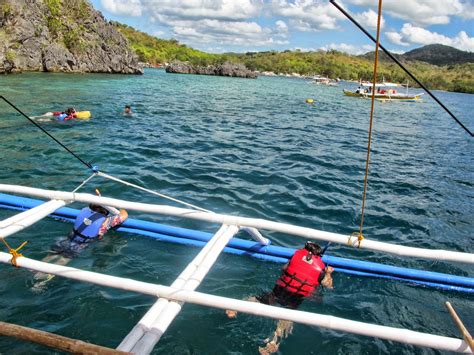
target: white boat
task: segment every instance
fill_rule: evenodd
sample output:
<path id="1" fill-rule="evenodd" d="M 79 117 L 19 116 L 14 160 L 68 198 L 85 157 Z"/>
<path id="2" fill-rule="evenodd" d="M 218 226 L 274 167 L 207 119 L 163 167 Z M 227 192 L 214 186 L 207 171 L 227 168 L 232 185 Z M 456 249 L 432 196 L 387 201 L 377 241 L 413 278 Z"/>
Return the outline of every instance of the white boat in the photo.
<path id="1" fill-rule="evenodd" d="M 321 85 L 333 86 L 337 86 L 337 85 L 332 79 L 325 77 L 315 76 L 317 77 L 313 77 L 313 81 L 311 82 L 312 84 Z"/>
<path id="2" fill-rule="evenodd" d="M 396 87 L 400 87 L 401 85 L 394 83 L 385 82 L 381 83 L 376 83 L 375 86 L 376 91 L 375 94 L 375 99 L 382 101 L 417 101 L 421 100 L 423 93 L 415 94 L 408 94 L 408 85 L 403 85 L 404 87 L 406 86 L 406 92 L 404 93 L 397 91 Z M 355 97 L 368 98 L 372 98 L 373 83 L 367 82 L 361 82 L 358 88 L 354 91 L 343 89 L 343 93 L 347 96 Z"/>

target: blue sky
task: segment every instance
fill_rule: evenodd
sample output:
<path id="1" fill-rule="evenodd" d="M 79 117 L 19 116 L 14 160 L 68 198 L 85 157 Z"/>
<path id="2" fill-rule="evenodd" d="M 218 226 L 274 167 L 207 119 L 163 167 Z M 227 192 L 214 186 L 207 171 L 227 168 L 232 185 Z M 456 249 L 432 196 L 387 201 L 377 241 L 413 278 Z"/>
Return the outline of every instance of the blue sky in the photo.
<path id="1" fill-rule="evenodd" d="M 374 49 L 374 45 L 328 1 L 312 0 L 91 0 L 94 7 L 102 12 L 107 20 L 115 20 L 157 37 L 167 39 L 174 38 L 191 47 L 214 53 L 230 51 L 237 52 L 296 49 L 306 50 L 335 49 L 358 55 Z M 384 0 L 383 5 L 383 25 L 381 35 L 382 44 L 390 50 L 399 53 L 429 44 L 438 43 L 449 45 L 462 50 L 474 52 L 474 0 Z M 375 35 L 378 0 L 336 0 L 366 28 Z"/>

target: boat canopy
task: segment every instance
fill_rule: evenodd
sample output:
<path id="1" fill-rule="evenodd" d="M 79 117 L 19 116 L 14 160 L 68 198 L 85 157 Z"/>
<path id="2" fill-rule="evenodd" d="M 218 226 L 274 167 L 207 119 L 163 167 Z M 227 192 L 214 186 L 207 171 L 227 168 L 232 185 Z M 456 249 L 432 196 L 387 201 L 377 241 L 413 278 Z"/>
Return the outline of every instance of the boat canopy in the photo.
<path id="1" fill-rule="evenodd" d="M 401 85 L 394 83 L 385 82 L 383 83 L 377 83 L 376 82 L 375 87 L 397 87 Z M 363 87 L 372 87 L 373 85 L 373 83 L 369 82 L 363 82 L 359 84 Z"/>

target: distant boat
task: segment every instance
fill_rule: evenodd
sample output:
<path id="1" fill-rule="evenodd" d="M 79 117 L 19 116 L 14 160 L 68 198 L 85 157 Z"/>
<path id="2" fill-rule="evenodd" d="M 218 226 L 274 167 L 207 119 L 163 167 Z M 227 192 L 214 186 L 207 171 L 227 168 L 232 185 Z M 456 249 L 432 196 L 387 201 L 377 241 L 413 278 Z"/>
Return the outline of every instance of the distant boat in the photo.
<path id="1" fill-rule="evenodd" d="M 375 99 L 382 101 L 389 101 L 393 100 L 400 101 L 417 101 L 421 100 L 423 93 L 415 94 L 408 94 L 408 85 L 402 85 L 407 88 L 405 93 L 396 92 L 398 91 L 394 87 L 402 86 L 398 84 L 392 83 L 383 82 L 385 83 L 376 83 L 375 86 L 376 90 L 375 95 Z M 354 91 L 343 89 L 343 93 L 347 96 L 355 97 L 370 98 L 372 97 L 372 92 L 373 84 L 369 82 L 360 83 L 359 87 Z"/>
<path id="2" fill-rule="evenodd" d="M 315 76 L 317 77 L 313 77 L 313 81 L 311 83 L 318 85 L 336 86 L 337 86 L 337 84 L 329 78 L 325 77 Z"/>

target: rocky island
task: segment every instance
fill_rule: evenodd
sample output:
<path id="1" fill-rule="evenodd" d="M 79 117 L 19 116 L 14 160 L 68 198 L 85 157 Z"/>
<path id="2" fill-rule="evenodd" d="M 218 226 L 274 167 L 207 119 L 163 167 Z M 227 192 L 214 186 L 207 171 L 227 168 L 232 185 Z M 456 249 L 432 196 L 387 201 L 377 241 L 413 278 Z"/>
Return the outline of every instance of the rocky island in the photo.
<path id="1" fill-rule="evenodd" d="M 142 74 L 143 70 L 138 62 L 138 57 L 129 46 L 127 41 L 122 34 L 85 0 L 0 0 L 0 73 L 12 73 L 26 71 L 65 72 L 86 72 Z"/>
<path id="2" fill-rule="evenodd" d="M 189 74 L 209 75 L 224 76 L 232 77 L 251 78 L 257 78 L 257 73 L 248 69 L 242 64 L 236 64 L 228 62 L 220 65 L 197 66 L 182 62 L 176 61 L 166 67 L 166 72 L 170 73 Z"/>

